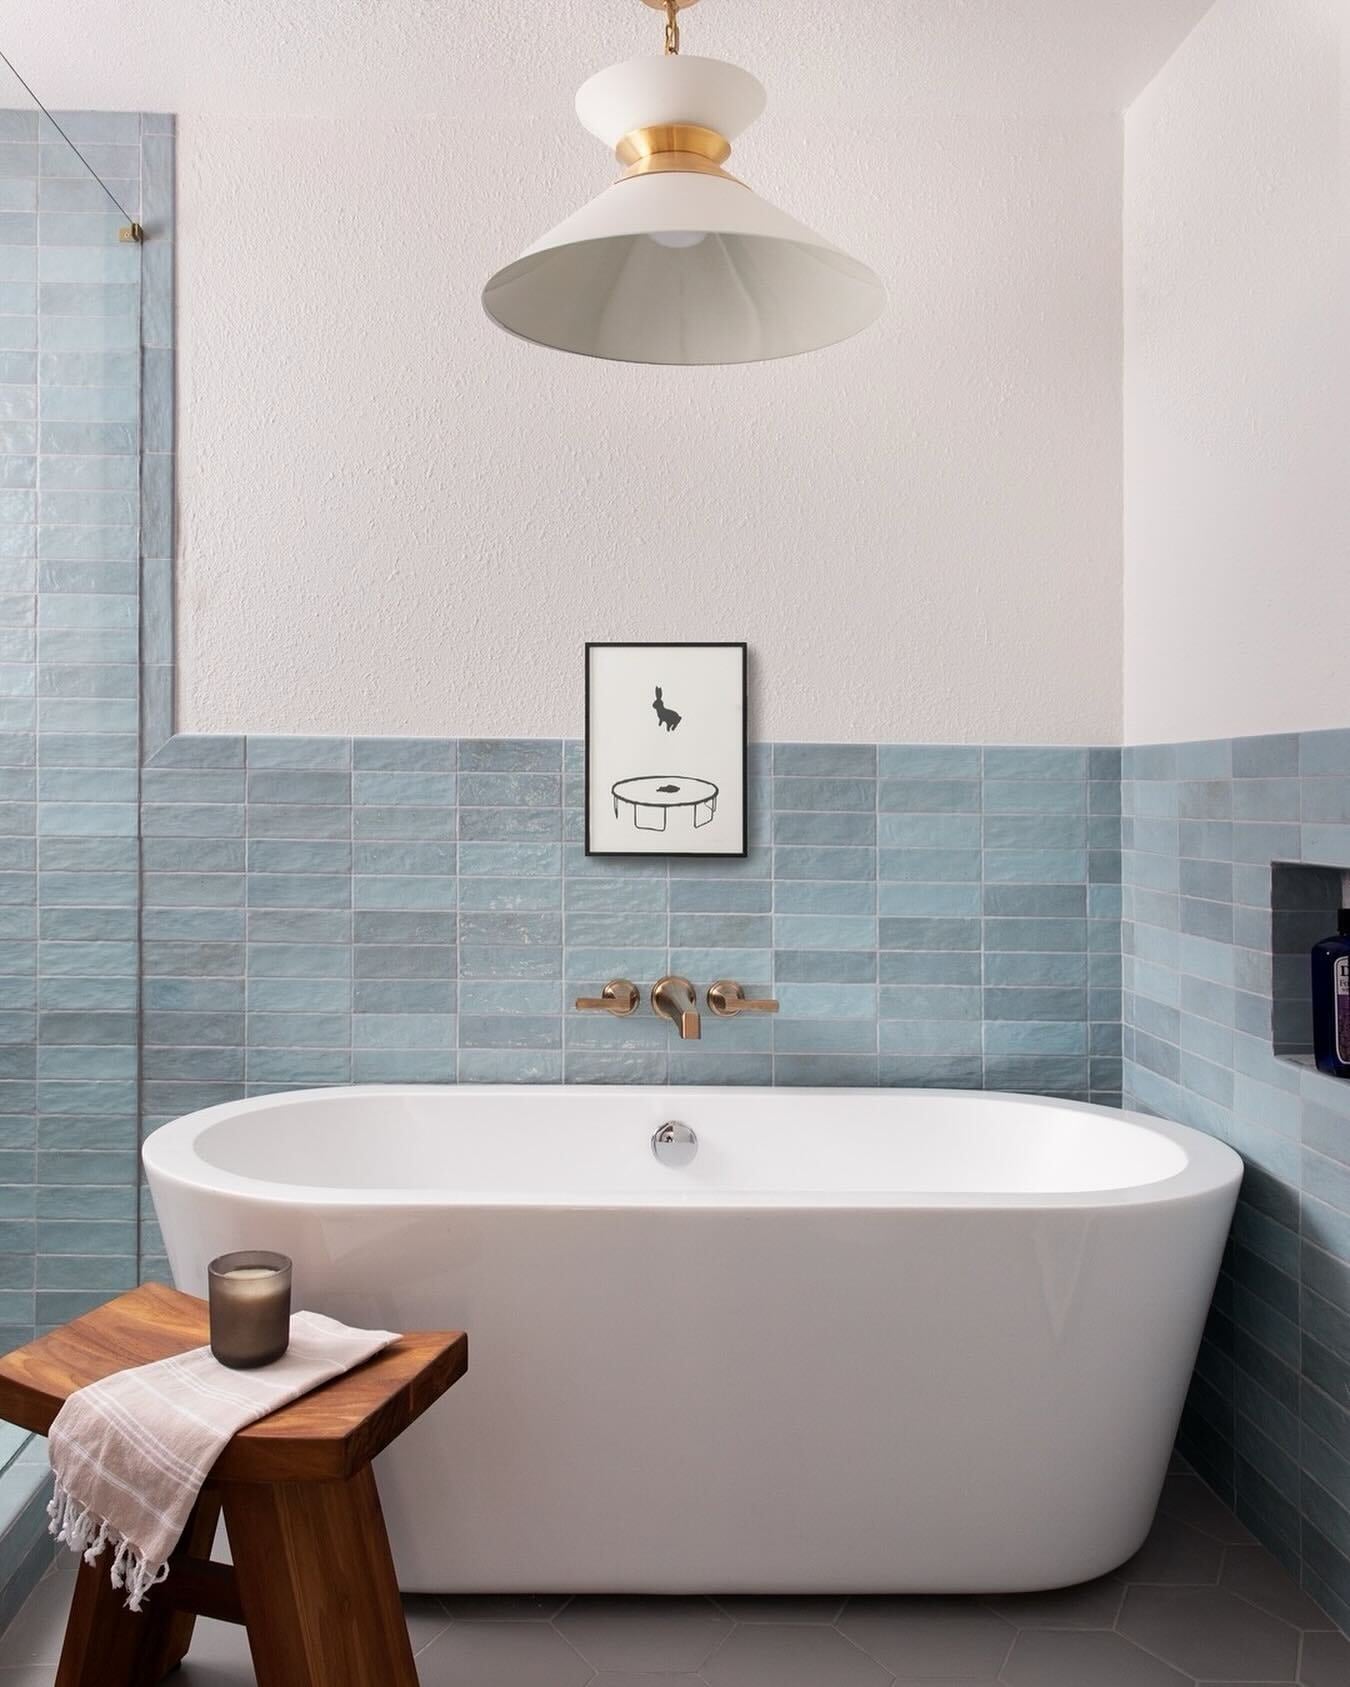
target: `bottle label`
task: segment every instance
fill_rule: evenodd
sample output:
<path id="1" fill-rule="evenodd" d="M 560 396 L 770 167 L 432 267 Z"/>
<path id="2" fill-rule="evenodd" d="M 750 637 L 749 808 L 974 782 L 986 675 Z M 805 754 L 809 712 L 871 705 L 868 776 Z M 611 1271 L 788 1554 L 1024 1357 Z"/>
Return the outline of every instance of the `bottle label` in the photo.
<path id="1" fill-rule="evenodd" d="M 1350 1065 L 1350 956 L 1341 956 L 1336 959 L 1333 966 L 1333 991 L 1335 1007 L 1335 1057 L 1343 1064 Z"/>

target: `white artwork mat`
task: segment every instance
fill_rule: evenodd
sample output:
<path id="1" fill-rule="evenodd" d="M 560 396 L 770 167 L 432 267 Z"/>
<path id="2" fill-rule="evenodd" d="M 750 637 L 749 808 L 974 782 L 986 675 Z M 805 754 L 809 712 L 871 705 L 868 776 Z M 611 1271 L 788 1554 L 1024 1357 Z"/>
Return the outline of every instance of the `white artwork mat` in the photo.
<path id="1" fill-rule="evenodd" d="M 743 855 L 745 848 L 745 649 L 743 645 L 592 645 L 588 647 L 587 807 L 588 853 Z"/>

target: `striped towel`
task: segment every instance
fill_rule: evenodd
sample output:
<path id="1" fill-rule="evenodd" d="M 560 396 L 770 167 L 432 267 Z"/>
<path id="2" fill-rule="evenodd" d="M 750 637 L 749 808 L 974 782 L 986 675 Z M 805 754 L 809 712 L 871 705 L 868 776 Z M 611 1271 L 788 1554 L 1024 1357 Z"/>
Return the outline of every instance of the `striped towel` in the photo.
<path id="1" fill-rule="evenodd" d="M 390 1331 L 354 1329 L 317 1313 L 301 1312 L 291 1316 L 289 1349 L 281 1359 L 255 1370 L 241 1371 L 222 1366 L 205 1346 L 157 1362 L 115 1373 L 68 1396 L 49 1431 L 49 1454 L 56 1486 L 49 1508 L 50 1533 L 93 1564 L 107 1545 L 114 1548 L 111 1569 L 112 1586 L 127 1590 L 129 1609 L 138 1611 L 147 1592 L 169 1574 L 168 1562 L 201 1488 L 221 1451 L 238 1430 L 368 1359 L 398 1337 Z"/>

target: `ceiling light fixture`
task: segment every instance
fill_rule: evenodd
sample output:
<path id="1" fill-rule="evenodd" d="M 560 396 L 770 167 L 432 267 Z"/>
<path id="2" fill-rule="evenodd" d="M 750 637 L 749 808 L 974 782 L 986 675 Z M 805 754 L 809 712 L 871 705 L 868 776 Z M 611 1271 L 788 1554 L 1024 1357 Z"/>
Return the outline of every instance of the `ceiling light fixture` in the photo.
<path id="1" fill-rule="evenodd" d="M 873 270 L 758 196 L 724 169 L 734 139 L 761 114 L 767 96 L 754 76 L 722 60 L 681 56 L 678 12 L 696 0 L 644 0 L 666 14 L 665 54 L 631 59 L 595 74 L 577 91 L 576 109 L 583 126 L 613 150 L 624 171 L 617 181 L 490 278 L 483 292 L 484 308 L 497 324 L 525 340 L 578 354 L 629 362 L 686 365 L 729 364 L 790 356 L 837 343 L 869 325 L 884 309 L 885 291 Z"/>

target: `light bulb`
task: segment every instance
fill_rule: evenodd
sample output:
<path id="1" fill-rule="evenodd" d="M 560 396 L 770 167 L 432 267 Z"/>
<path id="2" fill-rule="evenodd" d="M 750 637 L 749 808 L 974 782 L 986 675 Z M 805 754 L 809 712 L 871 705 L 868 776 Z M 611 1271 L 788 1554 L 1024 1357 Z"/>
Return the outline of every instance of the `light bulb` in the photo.
<path id="1" fill-rule="evenodd" d="M 673 249 L 684 249 L 696 246 L 706 239 L 705 231 L 666 231 L 652 232 L 649 237 L 661 246 Z"/>

